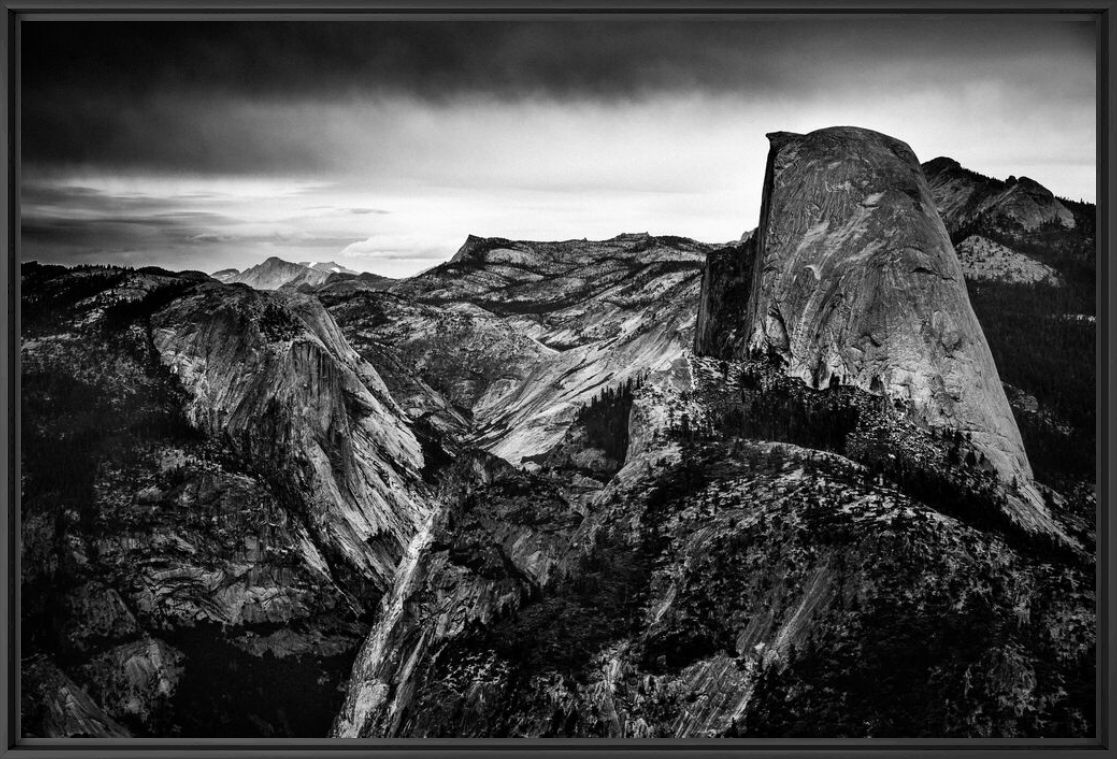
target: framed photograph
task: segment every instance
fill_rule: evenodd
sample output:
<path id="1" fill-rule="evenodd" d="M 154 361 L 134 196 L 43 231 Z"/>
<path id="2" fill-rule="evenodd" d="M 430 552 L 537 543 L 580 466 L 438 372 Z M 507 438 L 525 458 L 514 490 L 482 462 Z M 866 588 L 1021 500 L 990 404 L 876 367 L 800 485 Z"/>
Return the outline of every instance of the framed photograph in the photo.
<path id="1" fill-rule="evenodd" d="M 5 443 L 3 756 L 438 756 L 462 752 L 693 756 L 1113 754 L 1112 309 L 1114 1 L 861 4 L 611 1 L 598 4 L 414 0 L 197 4 L 183 0 L 5 0 L 4 393 Z"/>

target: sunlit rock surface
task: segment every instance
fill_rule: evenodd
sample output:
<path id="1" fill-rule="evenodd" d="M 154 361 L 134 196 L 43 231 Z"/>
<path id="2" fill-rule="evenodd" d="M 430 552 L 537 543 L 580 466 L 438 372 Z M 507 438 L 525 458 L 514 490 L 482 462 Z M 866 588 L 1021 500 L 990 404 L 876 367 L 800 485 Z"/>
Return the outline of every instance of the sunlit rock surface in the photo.
<path id="1" fill-rule="evenodd" d="M 256 293 L 248 288 L 203 287 L 175 301 L 153 317 L 152 339 L 163 363 L 192 396 L 186 411 L 188 421 L 212 434 L 224 436 L 232 446 L 270 470 L 301 498 L 308 524 L 318 540 L 350 568 L 382 588 L 388 582 L 401 553 L 428 509 L 416 489 L 423 460 L 420 446 L 375 371 L 348 346 L 330 315 L 314 299 Z"/>
<path id="2" fill-rule="evenodd" d="M 315 529 L 312 515 L 331 461 L 334 486 L 350 488 L 345 471 L 366 471 L 376 455 L 392 467 L 375 476 L 413 479 L 421 458 L 404 428 L 368 414 L 372 393 L 381 393 L 383 414 L 397 413 L 373 373 L 344 348 L 321 308 L 192 275 L 110 268 L 78 269 L 23 266 L 23 440 L 22 521 L 24 652 L 50 652 L 51 667 L 26 667 L 23 680 L 27 734 L 264 735 L 324 733 L 339 695 L 336 688 L 368 626 L 384 583 L 364 567 L 376 556 L 390 574 L 399 553 L 388 530 L 379 542 L 352 538 L 357 547 L 346 553 L 347 525 L 335 515 L 326 530 Z M 157 332 L 172 361 L 186 359 L 195 329 L 217 338 L 216 324 L 236 313 L 241 339 L 208 346 L 205 358 L 190 365 L 205 374 L 199 397 L 188 391 L 154 344 Z M 225 304 L 188 317 L 190 325 L 157 316 L 204 302 Z M 273 455 L 277 427 L 252 426 L 288 424 L 291 459 Z M 361 420 L 384 432 L 383 441 L 361 438 Z M 317 362 L 283 359 L 298 351 L 323 353 Z M 392 523 L 406 529 L 406 510 L 391 508 Z M 65 691 L 68 706 L 55 707 L 59 688 Z M 407 487 L 397 487 L 392 504 L 407 496 Z M 243 416 L 220 405 L 226 398 Z"/>
<path id="3" fill-rule="evenodd" d="M 393 286 L 389 292 L 322 297 L 356 350 L 391 376 L 387 381 L 407 393 L 401 402 L 413 417 L 431 414 L 441 427 L 452 425 L 448 409 L 428 392 L 431 388 L 469 420 L 468 441 L 515 464 L 545 453 L 560 442 L 578 410 L 604 389 L 672 365 L 691 344 L 702 263 L 711 246 L 684 238 L 628 234 L 603 241 L 524 242 L 471 236 L 450 262 Z"/>
<path id="4" fill-rule="evenodd" d="M 1062 284 L 1062 278 L 1056 270 L 1051 267 L 1001 244 L 978 235 L 970 235 L 955 246 L 965 277 L 971 280 L 995 281 L 1011 283 L 1042 284 L 1057 286 Z"/>
<path id="5" fill-rule="evenodd" d="M 1001 223 L 1018 226 L 1022 231 L 1031 231 L 1045 225 L 1054 225 L 1072 230 L 1077 225 L 1074 215 L 1051 191 L 1027 177 L 1011 177 L 1003 181 L 981 175 L 963 168 L 956 160 L 940 156 L 922 165 L 932 194 L 946 225 L 951 232 L 984 217 L 999 219 Z"/>
<path id="6" fill-rule="evenodd" d="M 222 282 L 245 284 L 257 290 L 277 290 L 285 286 L 296 286 L 301 284 L 316 285 L 324 283 L 333 272 L 328 266 L 324 268 L 315 268 L 304 264 L 285 261 L 277 257 L 271 257 L 260 263 L 239 272 L 235 270 L 227 270 L 215 273 L 214 277 Z"/>
<path id="7" fill-rule="evenodd" d="M 784 364 L 786 373 L 817 388 L 846 383 L 907 402 L 926 424 L 951 427 L 969 436 L 1003 479 L 1018 488 L 1020 497 L 1009 500 L 1013 518 L 1026 528 L 1045 533 L 1055 529 L 1032 481 L 1031 469 L 985 338 L 969 303 L 961 266 L 939 217 L 919 163 L 906 144 L 876 132 L 852 128 L 832 128 L 803 135 L 772 133 L 748 315 L 748 352 L 772 356 Z"/>

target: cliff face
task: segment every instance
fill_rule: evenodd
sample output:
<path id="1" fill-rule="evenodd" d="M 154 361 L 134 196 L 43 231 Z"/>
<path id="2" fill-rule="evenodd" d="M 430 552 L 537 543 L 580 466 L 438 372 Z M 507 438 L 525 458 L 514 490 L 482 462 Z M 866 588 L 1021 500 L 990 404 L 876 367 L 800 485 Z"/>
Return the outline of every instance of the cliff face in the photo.
<path id="1" fill-rule="evenodd" d="M 781 362 L 787 374 L 817 388 L 848 384 L 907 403 L 922 422 L 964 432 L 1005 482 L 1014 484 L 1020 495 L 1010 499 L 1014 519 L 1029 530 L 1046 531 L 1053 528 L 1039 496 L 1031 484 L 1032 473 L 991 354 L 968 299 L 962 271 L 915 156 L 906 144 L 873 131 L 834 127 L 805 135 L 773 133 L 764 187 L 756 257 L 746 318 L 748 352 Z"/>
<path id="2" fill-rule="evenodd" d="M 321 545 L 357 579 L 382 590 L 388 583 L 401 554 L 428 509 L 418 491 L 423 458 L 420 445 L 374 369 L 361 359 L 342 337 L 334 321 L 316 300 L 294 295 L 264 294 L 242 287 L 202 286 L 159 311 L 152 320 L 152 340 L 161 360 L 191 396 L 185 412 L 191 424 L 224 439 L 286 487 L 305 508 L 307 521 Z"/>
<path id="3" fill-rule="evenodd" d="M 388 383 L 405 391 L 404 405 L 415 418 L 435 410 L 435 422 L 444 427 L 453 423 L 428 390 L 442 396 L 471 421 L 467 441 L 515 464 L 542 455 L 559 443 L 577 414 L 598 393 L 649 372 L 673 365 L 693 343 L 694 307 L 700 287 L 701 263 L 712 246 L 677 237 L 625 234 L 608 240 L 541 242 L 469 237 L 452 261 L 392 286 L 389 293 L 364 293 L 355 297 L 321 294 L 351 344 L 389 375 Z"/>
<path id="4" fill-rule="evenodd" d="M 747 338 L 747 309 L 755 261 L 755 240 L 750 236 L 736 247 L 713 251 L 708 255 L 703 273 L 695 330 L 695 353 L 729 359 L 742 352 Z"/>
<path id="5" fill-rule="evenodd" d="M 1077 223 L 1073 213 L 1046 188 L 1028 177 L 1010 177 L 1004 181 L 984 176 L 968 170 L 952 159 L 939 157 L 922 165 L 933 196 L 948 230 L 953 232 L 983 217 L 987 220 L 1016 227 L 1022 231 L 1032 231 L 1044 225 L 1054 225 L 1067 229 L 1074 229 Z"/>

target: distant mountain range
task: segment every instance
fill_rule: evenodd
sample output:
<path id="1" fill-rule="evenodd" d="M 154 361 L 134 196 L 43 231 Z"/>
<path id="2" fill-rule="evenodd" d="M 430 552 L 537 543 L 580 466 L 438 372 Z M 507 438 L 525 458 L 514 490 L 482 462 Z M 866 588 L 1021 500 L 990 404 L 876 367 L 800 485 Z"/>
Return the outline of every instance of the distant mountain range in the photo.
<path id="1" fill-rule="evenodd" d="M 258 290 L 276 290 L 286 287 L 292 289 L 303 287 L 316 287 L 328 281 L 332 275 L 359 276 L 359 272 L 333 262 L 324 262 L 312 263 L 308 262 L 292 263 L 276 257 L 270 257 L 261 263 L 242 271 L 235 269 L 225 269 L 215 272 L 212 276 L 221 282 L 246 284 Z"/>

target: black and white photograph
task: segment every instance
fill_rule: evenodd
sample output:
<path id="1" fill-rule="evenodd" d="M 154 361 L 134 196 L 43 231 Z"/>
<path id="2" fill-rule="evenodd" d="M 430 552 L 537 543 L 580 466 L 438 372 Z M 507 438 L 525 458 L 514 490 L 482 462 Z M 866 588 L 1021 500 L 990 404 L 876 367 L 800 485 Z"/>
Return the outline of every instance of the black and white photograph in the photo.
<path id="1" fill-rule="evenodd" d="M 1099 556 L 1099 260 L 1099 26 L 1094 14 L 904 14 L 440 16 L 28 19 L 19 25 L 13 412 L 18 612 L 18 739 L 713 739 L 717 747 L 742 739 L 1095 739 L 1099 734 Z"/>

